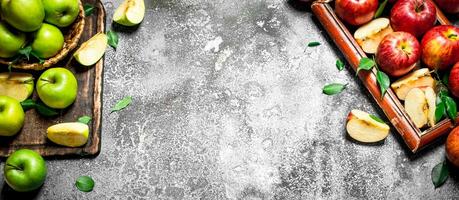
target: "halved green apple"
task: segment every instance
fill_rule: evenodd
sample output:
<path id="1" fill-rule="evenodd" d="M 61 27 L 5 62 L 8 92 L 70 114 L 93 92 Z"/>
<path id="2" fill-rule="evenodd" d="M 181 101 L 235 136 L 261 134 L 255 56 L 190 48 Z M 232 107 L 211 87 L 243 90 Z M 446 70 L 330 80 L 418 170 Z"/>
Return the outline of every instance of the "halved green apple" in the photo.
<path id="1" fill-rule="evenodd" d="M 70 147 L 76 147 L 81 146 L 87 143 L 89 134 L 89 129 L 88 125 L 78 122 L 71 122 L 69 123 L 62 123 L 51 126 L 47 129 L 47 135 L 48 139 L 57 144 Z"/>
<path id="2" fill-rule="evenodd" d="M 143 19 L 145 14 L 145 7 L 144 0 L 125 0 L 115 11 L 113 18 L 114 21 L 119 24 L 126 26 L 134 26 L 142 22 Z"/>
<path id="3" fill-rule="evenodd" d="M 32 75 L 27 73 L 7 72 L 3 72 L 5 73 L 0 73 L 0 95 L 10 96 L 10 97 L 14 98 L 20 102 L 26 100 L 33 93 L 34 87 L 34 79 Z"/>
<path id="4" fill-rule="evenodd" d="M 104 54 L 107 47 L 108 40 L 107 36 L 103 33 L 98 33 L 91 38 L 87 41 L 83 43 L 80 47 L 74 54 L 74 58 L 81 64 L 85 66 L 89 66 L 93 65 L 99 61 L 102 57 Z"/>

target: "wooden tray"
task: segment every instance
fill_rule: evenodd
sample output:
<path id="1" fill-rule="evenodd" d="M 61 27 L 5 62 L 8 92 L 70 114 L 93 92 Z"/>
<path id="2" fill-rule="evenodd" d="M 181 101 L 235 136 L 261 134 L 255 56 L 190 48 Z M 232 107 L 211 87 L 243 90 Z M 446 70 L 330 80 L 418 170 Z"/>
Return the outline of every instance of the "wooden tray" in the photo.
<path id="1" fill-rule="evenodd" d="M 14 136 L 9 138 L 5 137 L 0 139 L 0 157 L 6 157 L 17 149 L 26 148 L 35 150 L 43 156 L 94 156 L 98 154 L 100 150 L 102 102 L 103 58 L 95 65 L 89 68 L 84 67 L 75 62 L 72 58 L 73 52 L 70 52 L 68 56 L 62 61 L 55 65 L 55 67 L 65 67 L 74 73 L 78 81 L 78 96 L 74 104 L 62 111 L 57 117 L 47 118 L 41 116 L 33 109 L 26 112 L 25 124 L 21 132 Z M 64 122 L 73 122 L 83 115 L 91 116 L 92 120 L 90 124 L 90 134 L 88 142 L 85 146 L 74 148 L 61 146 L 54 144 L 46 138 L 46 129 L 53 124 Z M 80 40 L 80 44 L 99 32 L 105 32 L 105 11 L 102 3 L 98 0 L 82 0 L 83 4 L 88 3 L 95 6 L 94 13 L 90 16 L 86 17 L 84 32 Z M 42 72 L 30 71 L 24 71 L 33 74 L 36 80 Z M 38 100 L 36 92 L 34 90 L 33 99 Z M 5 71 L 6 66 L 0 66 L 1 71 Z"/>
<path id="2" fill-rule="evenodd" d="M 453 124 L 449 119 L 445 119 L 437 123 L 435 126 L 423 131 L 416 127 L 405 111 L 403 106 L 391 88 L 389 87 L 385 96 L 381 97 L 380 89 L 376 81 L 376 70 L 374 69 L 371 71 L 360 71 L 358 76 L 392 124 L 404 140 L 406 144 L 413 153 L 417 152 L 439 138 L 449 133 L 453 129 Z M 367 56 L 355 40 L 349 30 L 344 24 L 336 15 L 331 5 L 332 0 L 320 0 L 313 3 L 311 8 L 313 12 L 345 57 L 355 71 L 358 67 L 360 59 Z M 442 12 L 437 8 L 437 19 L 440 24 L 451 24 Z"/>

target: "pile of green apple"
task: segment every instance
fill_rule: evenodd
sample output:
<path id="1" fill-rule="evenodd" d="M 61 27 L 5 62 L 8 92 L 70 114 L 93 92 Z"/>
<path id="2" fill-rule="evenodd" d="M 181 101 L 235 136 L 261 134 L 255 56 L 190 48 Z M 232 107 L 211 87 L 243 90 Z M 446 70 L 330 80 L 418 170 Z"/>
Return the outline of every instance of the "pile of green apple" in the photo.
<path id="1" fill-rule="evenodd" d="M 64 36 L 61 30 L 71 25 L 77 19 L 79 11 L 79 0 L 0 0 L 0 13 L 1 17 L 0 26 L 0 58 L 12 58 L 18 55 L 19 51 L 26 46 L 31 46 L 33 55 L 37 56 L 42 59 L 46 59 L 54 56 L 64 47 Z"/>

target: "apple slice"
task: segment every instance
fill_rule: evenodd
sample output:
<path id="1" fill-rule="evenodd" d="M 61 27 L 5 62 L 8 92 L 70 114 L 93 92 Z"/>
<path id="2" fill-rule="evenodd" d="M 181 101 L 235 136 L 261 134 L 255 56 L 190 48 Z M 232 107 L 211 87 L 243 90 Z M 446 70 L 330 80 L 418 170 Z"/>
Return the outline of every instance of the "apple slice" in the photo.
<path id="1" fill-rule="evenodd" d="M 113 18 L 114 21 L 119 24 L 126 26 L 134 26 L 142 22 L 143 19 L 145 14 L 145 7 L 144 0 L 125 0 L 115 11 Z"/>
<path id="2" fill-rule="evenodd" d="M 435 117 L 436 105 L 436 95 L 434 89 L 431 87 L 423 87 L 421 88 L 425 94 L 426 99 L 428 107 L 428 112 L 427 116 L 428 120 L 428 125 L 431 127 L 435 126 L 436 121 Z"/>
<path id="3" fill-rule="evenodd" d="M 419 88 L 412 88 L 414 89 L 410 90 L 406 96 L 404 104 L 405 110 L 408 115 L 417 127 L 420 128 L 424 127 L 427 124 L 428 120 L 429 105 L 426 98 L 425 93 Z"/>
<path id="4" fill-rule="evenodd" d="M 395 92 L 397 96 L 400 100 L 405 100 L 406 96 L 410 90 L 414 88 L 421 87 L 429 87 L 434 88 L 436 83 L 435 84 L 435 79 L 431 78 L 430 72 L 428 68 L 423 68 L 412 72 L 411 73 L 406 75 L 398 80 L 392 84 L 391 83 L 391 87 Z"/>
<path id="5" fill-rule="evenodd" d="M 27 73 L 21 73 L 13 72 L 9 73 L 7 72 L 3 72 L 5 73 L 0 73 L 0 95 L 10 96 L 10 97 L 14 98 L 20 102 L 24 101 L 26 99 L 33 93 L 34 85 L 34 79 L 32 75 Z"/>
<path id="6" fill-rule="evenodd" d="M 377 18 L 362 26 L 354 32 L 354 37 L 358 43 L 366 53 L 375 54 L 380 43 L 384 37 L 388 34 L 393 32 L 393 31 L 390 25 L 390 20 L 387 18 Z"/>
<path id="7" fill-rule="evenodd" d="M 107 36 L 103 33 L 98 33 L 91 38 L 87 41 L 83 43 L 80 47 L 74 54 L 74 58 L 81 64 L 85 66 L 91 66 L 101 59 L 105 52 L 107 46 L 108 40 Z"/>
<path id="8" fill-rule="evenodd" d="M 69 123 L 62 123 L 51 126 L 47 129 L 47 135 L 48 139 L 57 144 L 70 147 L 76 147 L 81 146 L 87 143 L 88 139 L 89 132 L 89 128 L 88 125 L 78 122 L 73 122 Z"/>
<path id="9" fill-rule="evenodd" d="M 349 135 L 351 137 L 359 142 L 368 143 L 378 142 L 384 140 L 388 136 L 390 128 L 387 124 L 378 121 L 368 113 L 358 110 L 352 110 L 348 115 L 346 128 Z"/>

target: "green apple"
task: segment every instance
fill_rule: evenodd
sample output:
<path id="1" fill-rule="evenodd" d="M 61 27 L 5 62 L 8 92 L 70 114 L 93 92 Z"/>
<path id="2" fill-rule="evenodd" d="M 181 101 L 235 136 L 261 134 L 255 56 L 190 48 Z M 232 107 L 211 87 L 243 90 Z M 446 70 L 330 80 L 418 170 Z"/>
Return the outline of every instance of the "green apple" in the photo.
<path id="1" fill-rule="evenodd" d="M 89 66 L 94 65 L 98 61 L 101 59 L 105 52 L 107 46 L 108 40 L 107 36 L 103 33 L 102 32 L 95 35 L 87 41 L 83 43 L 80 47 L 74 54 L 74 58 L 81 64 L 85 66 Z"/>
<path id="2" fill-rule="evenodd" d="M 19 101 L 11 97 L 5 96 L 0 96 L 0 136 L 12 136 L 18 133 L 21 129 L 23 127 L 25 115 L 22 107 Z"/>
<path id="3" fill-rule="evenodd" d="M 60 145 L 71 147 L 76 147 L 81 146 L 87 143 L 89 134 L 89 126 L 86 124 L 78 122 L 70 122 L 68 123 L 62 123 L 51 126 L 47 130 L 47 138 L 53 142 Z"/>
<path id="4" fill-rule="evenodd" d="M 113 20 L 117 23 L 126 26 L 133 26 L 137 25 L 142 22 L 143 19 L 145 14 L 145 9 L 144 0 L 125 0 L 115 11 L 114 15 L 113 16 Z"/>
<path id="5" fill-rule="evenodd" d="M 12 97 L 21 102 L 25 100 L 32 95 L 34 88 L 34 79 L 32 75 L 33 74 L 14 72 L 2 72 L 4 73 L 0 73 L 0 95 L 3 95 Z"/>
<path id="6" fill-rule="evenodd" d="M 34 38 L 32 42 L 32 51 L 42 58 L 49 58 L 55 55 L 63 48 L 64 42 L 64 37 L 62 33 L 58 28 L 54 26 L 49 24 L 44 23 L 38 31 L 34 33 Z"/>
<path id="7" fill-rule="evenodd" d="M 42 0 L 1 0 L 0 11 L 2 18 L 12 26 L 17 29 L 24 32 L 32 32 L 37 30 L 40 28 L 45 17 L 45 13 L 43 5 Z"/>
<path id="8" fill-rule="evenodd" d="M 6 22 L 0 21 L 0 57 L 5 58 L 10 58 L 16 55 L 18 52 L 24 45 L 26 41 L 26 35 L 23 33 L 14 29 L 13 27 L 9 26 Z"/>
<path id="9" fill-rule="evenodd" d="M 51 24 L 55 25 L 59 27 L 66 27 L 70 25 L 74 22 L 77 17 L 79 13 L 79 4 L 78 0 L 43 0 L 43 4 L 45 12 L 45 21 Z"/>
<path id="10" fill-rule="evenodd" d="M 65 68 L 52 68 L 45 71 L 39 78 L 36 85 L 36 89 L 39 97 L 43 103 L 52 108 L 58 109 L 62 109 L 67 107 L 71 105 L 76 99 L 78 90 L 78 84 L 76 78 L 72 72 Z"/>
<path id="11" fill-rule="evenodd" d="M 14 190 L 18 192 L 27 192 L 32 191 L 39 188 L 44 182 L 46 178 L 47 174 L 47 167 L 45 161 L 40 154 L 35 151 L 28 149 L 21 149 L 12 153 L 8 158 L 5 163 L 4 170 L 4 178 L 7 184 Z"/>

